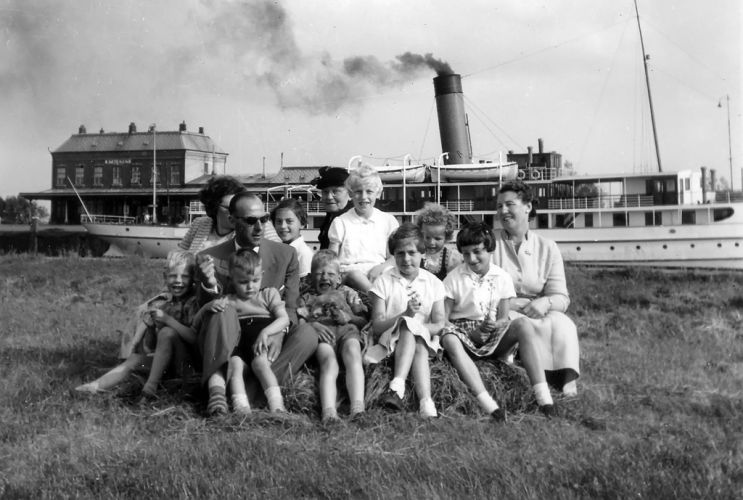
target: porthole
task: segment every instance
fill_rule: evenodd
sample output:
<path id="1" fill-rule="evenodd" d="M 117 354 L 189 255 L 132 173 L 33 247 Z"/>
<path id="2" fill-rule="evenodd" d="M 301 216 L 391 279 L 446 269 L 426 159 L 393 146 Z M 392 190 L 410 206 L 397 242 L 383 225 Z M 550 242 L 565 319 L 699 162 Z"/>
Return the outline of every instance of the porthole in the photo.
<path id="1" fill-rule="evenodd" d="M 614 246 L 610 246 L 610 250 L 612 251 L 616 248 Z"/>
<path id="2" fill-rule="evenodd" d="M 581 247 L 576 247 L 577 251 L 581 251 Z"/>
<path id="3" fill-rule="evenodd" d="M 691 243 L 690 246 L 691 248 L 695 248 L 695 244 L 693 243 Z"/>
<path id="4" fill-rule="evenodd" d="M 737 247 L 739 247 L 739 243 L 737 241 L 734 246 Z"/>
<path id="5" fill-rule="evenodd" d="M 722 244 L 721 243 L 717 243 L 717 247 L 720 248 L 722 247 Z"/>
<path id="6" fill-rule="evenodd" d="M 636 248 L 638 250 L 640 250 L 641 246 L 640 248 L 640 245 L 637 245 Z"/>
<path id="7" fill-rule="evenodd" d="M 667 245 L 665 243 L 663 246 L 663 249 L 667 249 Z"/>

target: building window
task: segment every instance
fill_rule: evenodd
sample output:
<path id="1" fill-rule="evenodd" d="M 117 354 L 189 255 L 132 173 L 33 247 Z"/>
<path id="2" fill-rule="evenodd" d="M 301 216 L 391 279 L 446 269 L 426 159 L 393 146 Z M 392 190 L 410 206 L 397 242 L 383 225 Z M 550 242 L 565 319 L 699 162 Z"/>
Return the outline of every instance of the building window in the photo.
<path id="1" fill-rule="evenodd" d="M 65 184 L 66 176 L 66 172 L 64 168 L 57 168 L 56 173 L 56 185 L 59 187 L 63 187 Z"/>
<path id="2" fill-rule="evenodd" d="M 180 172 L 178 168 L 171 168 L 170 171 L 170 175 L 169 184 L 172 186 L 176 186 L 180 185 L 181 182 L 180 177 Z"/>
<path id="3" fill-rule="evenodd" d="M 696 222 L 696 212 L 693 210 L 683 210 L 682 213 L 682 224 L 688 225 L 695 224 Z"/>
<path id="4" fill-rule="evenodd" d="M 624 213 L 614 213 L 613 216 L 613 226 L 616 227 L 623 227 L 627 225 L 627 221 L 626 214 Z"/>
<path id="5" fill-rule="evenodd" d="M 112 185 L 115 186 L 120 186 L 122 185 L 121 176 L 121 167 L 116 166 L 112 168 Z"/>
<path id="6" fill-rule="evenodd" d="M 204 162 L 203 167 L 203 172 L 204 174 L 208 174 L 209 172 L 209 164 L 208 162 Z"/>
<path id="7" fill-rule="evenodd" d="M 103 167 L 94 167 L 94 171 L 93 186 L 95 186 L 99 187 L 103 186 Z"/>
<path id="8" fill-rule="evenodd" d="M 133 166 L 131 170 L 131 184 L 135 185 L 139 185 L 141 183 L 140 174 L 140 167 Z"/>
<path id="9" fill-rule="evenodd" d="M 84 186 L 84 167 L 80 166 L 77 166 L 75 170 L 75 184 L 78 186 Z"/>

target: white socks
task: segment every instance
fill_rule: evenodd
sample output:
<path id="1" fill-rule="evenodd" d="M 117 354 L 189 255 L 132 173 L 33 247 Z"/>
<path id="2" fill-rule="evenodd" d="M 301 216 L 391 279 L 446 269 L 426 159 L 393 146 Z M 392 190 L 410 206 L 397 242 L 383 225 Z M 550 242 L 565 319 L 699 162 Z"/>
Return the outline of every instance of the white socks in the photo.
<path id="1" fill-rule="evenodd" d="M 278 386 L 275 386 L 266 388 L 264 392 L 267 399 L 268 404 L 270 412 L 286 412 L 282 395 Z"/>
<path id="2" fill-rule="evenodd" d="M 235 412 L 243 415 L 251 413 L 251 408 L 246 394 L 244 393 L 242 394 L 232 394 L 231 399 L 232 405 Z"/>
<path id="3" fill-rule="evenodd" d="M 545 381 L 534 385 L 533 388 L 537 402 L 538 406 L 552 405 L 553 403 L 548 385 Z"/>
<path id="4" fill-rule="evenodd" d="M 395 391 L 402 400 L 405 394 L 405 380 L 399 377 L 394 377 L 391 381 L 389 385 L 390 390 Z"/>
<path id="5" fill-rule="evenodd" d="M 491 414 L 491 413 L 499 408 L 499 406 L 495 400 L 486 392 L 488 391 L 484 391 L 477 395 L 476 394 L 476 398 L 481 407 L 487 414 Z"/>
<path id="6" fill-rule="evenodd" d="M 562 391 L 565 396 L 572 397 L 577 395 L 577 389 L 576 380 L 572 380 L 572 381 L 567 383 L 563 386 Z"/>
<path id="7" fill-rule="evenodd" d="M 438 415 L 433 401 L 430 397 L 419 401 L 419 412 L 421 417 L 434 418 Z"/>

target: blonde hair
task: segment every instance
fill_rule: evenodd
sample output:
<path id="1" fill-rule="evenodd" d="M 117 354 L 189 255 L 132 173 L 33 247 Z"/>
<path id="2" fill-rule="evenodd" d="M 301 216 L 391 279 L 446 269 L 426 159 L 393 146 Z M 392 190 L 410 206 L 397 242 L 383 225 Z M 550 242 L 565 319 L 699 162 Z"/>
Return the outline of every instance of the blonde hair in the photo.
<path id="1" fill-rule="evenodd" d="M 427 202 L 422 209 L 418 210 L 415 214 L 415 220 L 418 227 L 422 229 L 423 225 L 438 226 L 444 226 L 445 238 L 449 242 L 457 225 L 457 218 L 446 208 L 439 204 Z"/>
<path id="2" fill-rule="evenodd" d="M 258 253 L 249 248 L 242 248 L 230 256 L 228 265 L 229 266 L 230 275 L 234 269 L 238 269 L 242 271 L 246 274 L 254 275 L 256 270 L 256 269 L 261 266 L 261 259 Z"/>
<path id="3" fill-rule="evenodd" d="M 186 251 L 171 251 L 167 254 L 164 270 L 166 273 L 171 270 L 179 266 L 184 265 L 186 271 L 193 276 L 195 265 L 195 257 L 193 253 Z"/>
<path id="4" fill-rule="evenodd" d="M 380 177 L 375 168 L 367 164 L 363 164 L 356 169 L 352 170 L 345 182 L 345 187 L 349 192 L 353 192 L 354 188 L 360 186 L 371 186 L 380 194 L 382 190 L 382 182 Z"/>

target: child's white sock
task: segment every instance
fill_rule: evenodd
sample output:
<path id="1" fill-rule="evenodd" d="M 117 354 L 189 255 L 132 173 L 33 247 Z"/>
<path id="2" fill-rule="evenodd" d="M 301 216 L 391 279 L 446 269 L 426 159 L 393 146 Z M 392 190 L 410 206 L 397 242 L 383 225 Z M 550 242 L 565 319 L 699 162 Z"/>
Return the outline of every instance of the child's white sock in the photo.
<path id="1" fill-rule="evenodd" d="M 335 406 L 330 406 L 332 407 L 323 408 L 322 413 L 322 421 L 337 420 L 338 418 L 337 410 L 336 410 Z"/>
<path id="2" fill-rule="evenodd" d="M 572 380 L 571 382 L 566 383 L 563 387 L 562 391 L 565 396 L 570 396 L 570 397 L 578 395 L 577 394 L 577 389 L 576 380 Z"/>
<path id="3" fill-rule="evenodd" d="M 419 412 L 422 417 L 434 418 L 438 415 L 432 398 L 427 398 L 419 401 Z"/>
<path id="4" fill-rule="evenodd" d="M 358 400 L 354 401 L 351 401 L 350 408 L 350 415 L 354 415 L 365 411 L 365 404 L 363 400 Z"/>
<path id="5" fill-rule="evenodd" d="M 482 409 L 488 414 L 490 414 L 494 411 L 500 407 L 497 403 L 487 391 L 484 391 L 479 394 L 475 396 Z"/>
<path id="6" fill-rule="evenodd" d="M 390 390 L 396 392 L 401 399 L 404 399 L 405 393 L 405 380 L 399 377 L 394 377 L 391 381 L 389 385 Z"/>
<path id="7" fill-rule="evenodd" d="M 79 392 L 87 392 L 94 393 L 98 392 L 99 388 L 99 384 L 97 381 L 93 381 L 76 387 L 75 390 Z"/>
<path id="8" fill-rule="evenodd" d="M 236 413 L 243 414 L 247 414 L 251 412 L 250 405 L 246 394 L 232 394 L 231 399 L 233 409 Z"/>
<path id="9" fill-rule="evenodd" d="M 547 382 L 543 382 L 534 385 L 533 388 L 538 405 L 540 406 L 553 404 L 553 402 Z"/>
<path id="10" fill-rule="evenodd" d="M 275 386 L 266 388 L 264 392 L 267 399 L 268 404 L 270 412 L 286 412 L 282 395 L 278 386 Z"/>

